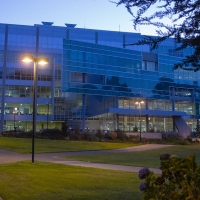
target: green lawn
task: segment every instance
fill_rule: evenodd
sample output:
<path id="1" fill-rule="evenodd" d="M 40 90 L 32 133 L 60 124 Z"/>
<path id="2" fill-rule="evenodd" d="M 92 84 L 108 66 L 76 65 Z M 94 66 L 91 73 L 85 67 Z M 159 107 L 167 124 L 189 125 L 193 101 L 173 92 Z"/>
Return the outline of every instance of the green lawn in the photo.
<path id="1" fill-rule="evenodd" d="M 142 198 L 142 194 L 139 190 L 140 181 L 136 173 L 117 171 L 105 170 L 80 167 L 76 167 L 63 165 L 38 162 L 34 164 L 30 164 L 30 162 L 19 162 L 12 164 L 6 164 L 0 165 L 0 196 L 5 200 L 76 200 L 119 200 L 123 199 L 128 200 L 139 200 Z"/>
<path id="2" fill-rule="evenodd" d="M 68 156 L 64 158 L 70 159 L 93 162 L 106 163 L 113 164 L 126 165 L 135 166 L 150 167 L 157 168 L 160 166 L 160 162 L 159 157 L 161 153 L 167 153 L 174 154 L 180 157 L 188 156 L 189 155 L 193 153 L 196 155 L 196 160 L 199 165 L 200 163 L 200 144 L 192 145 L 179 145 L 162 149 L 145 151 L 140 152 L 120 153 L 99 154 L 95 155 L 91 155 L 73 156 Z"/>
<path id="3" fill-rule="evenodd" d="M 37 139 L 35 139 L 35 153 L 39 153 L 60 152 L 77 151 L 96 150 L 100 150 L 115 149 L 133 146 L 139 144 L 127 143 L 96 142 L 78 141 L 57 140 Z M 26 154 L 27 153 L 31 153 L 31 144 L 32 140 L 31 139 L 23 138 L 12 138 L 0 137 L 0 149 L 2 149 Z"/>

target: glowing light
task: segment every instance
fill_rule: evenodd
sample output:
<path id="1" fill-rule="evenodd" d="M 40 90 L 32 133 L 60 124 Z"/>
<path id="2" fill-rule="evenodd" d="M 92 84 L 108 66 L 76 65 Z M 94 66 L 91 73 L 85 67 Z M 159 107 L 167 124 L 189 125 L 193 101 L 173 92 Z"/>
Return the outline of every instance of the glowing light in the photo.
<path id="1" fill-rule="evenodd" d="M 46 58 L 39 58 L 38 60 L 38 64 L 44 65 L 49 63 L 48 59 Z"/>
<path id="2" fill-rule="evenodd" d="M 27 62 L 28 63 L 33 61 L 34 60 L 32 56 L 28 55 L 24 55 L 23 57 L 22 55 L 22 60 L 23 62 Z"/>
<path id="3" fill-rule="evenodd" d="M 23 62 L 27 62 L 28 63 L 33 61 L 39 63 L 37 64 L 44 65 L 49 63 L 49 62 L 48 58 L 35 58 L 32 56 L 28 55 L 24 55 L 23 57 L 22 55 L 22 60 Z"/>

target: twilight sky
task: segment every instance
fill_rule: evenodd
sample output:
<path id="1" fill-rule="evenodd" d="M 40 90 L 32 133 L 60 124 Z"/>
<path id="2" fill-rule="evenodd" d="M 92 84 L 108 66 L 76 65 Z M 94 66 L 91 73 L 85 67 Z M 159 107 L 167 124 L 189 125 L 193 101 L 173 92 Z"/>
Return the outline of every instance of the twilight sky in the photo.
<path id="1" fill-rule="evenodd" d="M 77 24 L 76 28 L 87 28 L 92 29 L 120 31 L 131 32 L 140 32 L 142 34 L 155 35 L 154 28 L 146 27 L 140 27 L 140 31 L 135 31 L 133 27 L 131 19 L 132 19 L 131 15 L 127 11 L 125 7 L 123 6 L 116 7 L 116 4 L 111 3 L 107 0 L 0 0 L 0 23 L 17 24 L 30 25 L 39 24 L 43 21 L 54 22 L 53 26 L 54 25 L 59 26 L 64 26 L 65 23 Z"/>

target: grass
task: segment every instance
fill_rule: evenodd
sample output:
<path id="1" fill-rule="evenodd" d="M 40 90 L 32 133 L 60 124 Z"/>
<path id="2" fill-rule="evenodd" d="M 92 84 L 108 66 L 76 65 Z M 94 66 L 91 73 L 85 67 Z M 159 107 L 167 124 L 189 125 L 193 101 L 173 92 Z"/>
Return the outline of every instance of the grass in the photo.
<path id="1" fill-rule="evenodd" d="M 139 145 L 137 144 L 129 143 L 99 142 L 76 141 L 58 140 L 39 139 L 35 139 L 35 153 L 40 153 L 61 152 L 78 151 L 97 150 L 101 150 L 116 149 Z M 16 152 L 24 154 L 31 153 L 31 144 L 32 140 L 29 138 L 12 138 L 0 137 L 0 149 Z"/>
<path id="2" fill-rule="evenodd" d="M 88 200 L 119 200 L 123 199 L 130 200 L 139 200 L 142 198 L 142 194 L 139 190 L 140 181 L 136 173 L 118 171 L 95 169 L 54 164 L 38 162 L 34 164 L 30 164 L 30 162 L 19 162 L 12 164 L 6 164 L 0 165 L 0 196 L 6 200 L 47 200 Z"/>
<path id="3" fill-rule="evenodd" d="M 178 145 L 161 149 L 144 151 L 139 152 L 119 153 L 100 154 L 94 155 L 69 156 L 68 156 L 64 158 L 68 159 L 93 162 L 102 163 L 124 165 L 133 166 L 146 167 L 159 168 L 160 164 L 160 162 L 159 157 L 161 153 L 168 153 L 177 155 L 179 157 L 186 157 L 189 155 L 194 153 L 196 156 L 196 160 L 199 165 L 200 163 L 200 144 L 195 144 L 191 145 Z"/>

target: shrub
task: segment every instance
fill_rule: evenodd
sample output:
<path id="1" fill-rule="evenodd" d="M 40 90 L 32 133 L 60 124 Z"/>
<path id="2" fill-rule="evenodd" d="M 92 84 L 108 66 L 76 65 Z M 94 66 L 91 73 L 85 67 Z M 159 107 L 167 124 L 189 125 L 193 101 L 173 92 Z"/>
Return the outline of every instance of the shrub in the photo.
<path id="1" fill-rule="evenodd" d="M 115 140 L 117 137 L 117 133 L 112 131 L 109 131 L 108 136 L 109 139 Z"/>
<path id="2" fill-rule="evenodd" d="M 134 143 L 138 143 L 139 139 L 139 135 L 130 135 L 129 137 L 129 141 L 133 142 Z"/>
<path id="3" fill-rule="evenodd" d="M 47 129 L 41 130 L 40 135 L 38 134 L 37 133 L 36 137 L 39 137 L 43 139 L 56 139 L 61 140 L 65 138 L 64 134 L 63 133 L 60 129 L 55 128 L 53 129 Z"/>
<path id="4" fill-rule="evenodd" d="M 15 131 L 14 130 L 11 130 L 3 132 L 3 136 L 10 137 L 15 137 L 16 135 L 15 136 Z"/>
<path id="5" fill-rule="evenodd" d="M 81 134 L 79 132 L 73 131 L 69 133 L 69 139 L 72 140 L 81 140 L 82 138 Z"/>
<path id="6" fill-rule="evenodd" d="M 193 132 L 193 137 L 198 138 L 200 138 L 200 125 L 197 125 L 195 129 L 194 127 L 195 132 Z"/>
<path id="7" fill-rule="evenodd" d="M 122 131 L 118 129 L 119 130 L 114 131 L 117 133 L 117 138 L 122 139 L 120 140 L 127 139 L 128 139 L 128 136 Z"/>
<path id="8" fill-rule="evenodd" d="M 152 128 L 148 131 L 151 132 L 155 132 L 154 128 Z"/>
<path id="9" fill-rule="evenodd" d="M 136 125 L 133 129 L 133 132 L 138 132 L 138 127 Z"/>
<path id="10" fill-rule="evenodd" d="M 20 132 L 19 137 L 22 138 L 32 138 L 32 135 L 33 131 L 29 131 L 27 132 Z M 36 135 L 37 138 L 37 134 L 39 133 L 34 134 Z"/>
<path id="11" fill-rule="evenodd" d="M 24 130 L 16 130 L 16 133 L 15 130 L 9 130 L 11 131 L 7 131 L 3 132 L 3 136 L 8 137 L 14 137 L 23 138 L 27 138 L 32 137 L 32 133 L 23 131 Z"/>
<path id="12" fill-rule="evenodd" d="M 92 141 L 99 141 L 100 140 L 95 134 L 87 132 L 83 133 L 82 133 L 81 137 L 83 140 Z"/>
<path id="13" fill-rule="evenodd" d="M 97 130 L 96 135 L 95 133 L 96 137 L 98 137 L 99 139 L 103 139 L 105 136 L 102 130 Z"/>
<path id="14" fill-rule="evenodd" d="M 177 141 L 176 144 L 179 145 L 190 145 L 190 142 L 187 140 L 182 139 L 182 140 Z"/>
<path id="15" fill-rule="evenodd" d="M 178 134 L 174 133 L 169 134 L 165 133 L 162 133 L 162 138 L 163 138 L 162 142 L 168 144 L 183 145 L 189 145 L 191 140 L 192 139 L 185 139 L 181 138 Z"/>
<path id="16" fill-rule="evenodd" d="M 143 183 L 141 183 L 140 188 L 144 195 L 144 200 L 154 199 L 155 200 L 167 200 L 172 199 L 181 200 L 185 199 L 190 200 L 200 200 L 200 168 L 195 161 L 195 155 L 193 154 L 188 157 L 184 158 L 179 158 L 175 155 L 171 155 L 166 153 L 159 156 L 161 161 L 160 168 L 162 172 L 161 176 L 155 177 L 154 173 L 149 170 L 148 168 L 144 168 L 140 170 L 138 175 L 140 179 L 145 179 Z"/>
<path id="17" fill-rule="evenodd" d="M 62 125 L 61 129 L 64 135 L 67 136 L 68 136 L 69 133 L 67 132 L 68 128 L 67 122 L 63 122 Z"/>

